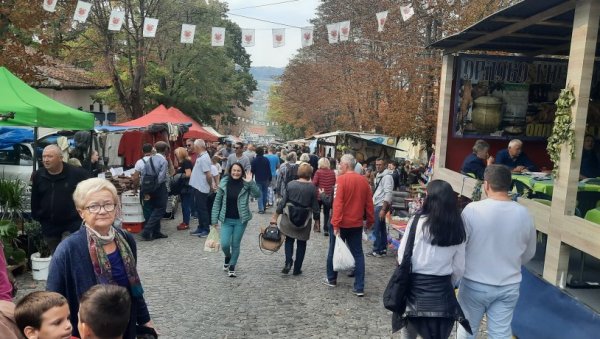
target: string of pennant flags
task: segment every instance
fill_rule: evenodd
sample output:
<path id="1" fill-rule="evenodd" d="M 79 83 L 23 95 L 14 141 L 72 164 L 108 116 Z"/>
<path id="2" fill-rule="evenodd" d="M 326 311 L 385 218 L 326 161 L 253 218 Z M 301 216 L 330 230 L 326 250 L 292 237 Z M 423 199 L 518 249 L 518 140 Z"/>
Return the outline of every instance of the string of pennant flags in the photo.
<path id="1" fill-rule="evenodd" d="M 332 44 L 349 40 L 350 34 L 350 26 L 351 22 L 349 20 L 340 22 L 328 24 L 326 26 L 328 34 L 328 42 Z M 121 31 L 125 18 L 125 12 L 117 9 L 113 9 L 108 20 L 108 30 L 113 31 Z M 91 3 L 79 0 L 74 12 L 73 20 L 82 23 L 86 22 L 92 7 Z M 143 37 L 148 38 L 155 38 L 159 22 L 157 18 L 145 17 L 143 25 Z M 190 24 L 182 24 L 180 42 L 184 44 L 192 44 L 194 41 L 196 25 Z M 211 45 L 215 47 L 225 46 L 225 27 L 212 27 L 211 34 Z M 273 48 L 277 48 L 285 46 L 286 35 L 285 34 L 286 28 L 274 28 L 272 31 L 272 38 Z M 255 29 L 249 29 L 245 28 L 241 30 L 242 32 L 241 45 L 244 47 L 251 47 L 255 46 Z M 313 44 L 313 37 L 314 27 L 300 27 L 302 47 L 306 47 Z M 377 12 L 375 16 L 378 26 L 378 32 L 383 32 L 388 16 L 388 11 Z M 415 14 L 412 5 L 400 5 L 400 12 L 403 20 L 407 21 Z M 49 12 L 55 12 L 55 8 L 58 0 L 43 0 L 43 9 Z"/>

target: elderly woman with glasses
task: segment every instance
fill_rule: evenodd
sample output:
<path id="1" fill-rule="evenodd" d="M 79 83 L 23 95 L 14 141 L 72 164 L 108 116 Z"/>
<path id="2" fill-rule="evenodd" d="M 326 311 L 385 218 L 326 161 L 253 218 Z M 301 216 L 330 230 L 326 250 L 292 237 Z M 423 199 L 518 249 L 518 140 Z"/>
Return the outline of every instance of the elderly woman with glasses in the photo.
<path id="1" fill-rule="evenodd" d="M 91 287 L 98 284 L 109 284 L 123 286 L 129 291 L 132 301 L 130 320 L 123 339 L 134 339 L 136 335 L 136 325 L 153 327 L 144 297 L 142 285 L 136 268 L 137 258 L 136 244 L 132 235 L 113 226 L 118 210 L 118 198 L 116 189 L 113 184 L 104 179 L 92 178 L 79 183 L 74 192 L 73 197 L 77 211 L 83 220 L 82 227 L 59 244 L 51 260 L 46 289 L 63 295 L 68 301 L 70 309 L 70 318 L 74 331 L 73 335 L 79 337 L 77 331 L 79 299 Z"/>

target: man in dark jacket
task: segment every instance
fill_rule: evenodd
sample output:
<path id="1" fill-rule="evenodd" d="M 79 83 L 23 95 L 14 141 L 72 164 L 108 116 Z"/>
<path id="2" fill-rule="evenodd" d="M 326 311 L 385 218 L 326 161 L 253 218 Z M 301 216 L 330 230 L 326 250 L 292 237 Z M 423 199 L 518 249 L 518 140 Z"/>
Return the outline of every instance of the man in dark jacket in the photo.
<path id="1" fill-rule="evenodd" d="M 61 150 L 58 146 L 53 144 L 46 147 L 43 151 L 42 158 L 44 167 L 35 172 L 32 179 L 31 208 L 33 218 L 41 223 L 44 239 L 53 253 L 63 237 L 78 230 L 81 225 L 82 221 L 73 201 L 72 195 L 78 183 L 89 178 L 89 173 L 84 169 L 72 166 L 63 162 Z"/>
<path id="2" fill-rule="evenodd" d="M 258 198 L 258 206 L 259 214 L 264 214 L 266 206 L 267 206 L 268 190 L 269 185 L 272 179 L 271 169 L 269 160 L 264 156 L 264 147 L 259 147 L 256 151 L 256 156 L 252 162 L 251 167 L 255 176 L 255 180 L 260 189 L 261 193 L 261 197 Z"/>

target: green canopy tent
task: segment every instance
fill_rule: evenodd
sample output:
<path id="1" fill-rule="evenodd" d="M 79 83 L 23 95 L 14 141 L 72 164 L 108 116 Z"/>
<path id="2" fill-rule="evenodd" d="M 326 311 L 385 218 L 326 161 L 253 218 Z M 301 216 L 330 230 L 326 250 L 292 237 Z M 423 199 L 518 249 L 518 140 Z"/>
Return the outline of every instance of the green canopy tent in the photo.
<path id="1" fill-rule="evenodd" d="M 50 98 L 28 85 L 17 77 L 4 67 L 0 67 L 0 126 L 19 126 L 44 127 L 71 130 L 90 130 L 94 128 L 94 115 L 89 113 L 72 108 Z"/>
<path id="2" fill-rule="evenodd" d="M 78 110 L 65 105 L 50 98 L 28 85 L 17 77 L 4 67 L 0 67 L 0 126 L 9 126 L 34 127 L 34 140 L 37 141 L 37 127 L 54 128 L 68 130 L 92 130 L 94 127 L 94 115 L 90 113 Z M 37 156 L 36 147 L 34 147 L 34 155 L 33 170 L 36 170 Z"/>

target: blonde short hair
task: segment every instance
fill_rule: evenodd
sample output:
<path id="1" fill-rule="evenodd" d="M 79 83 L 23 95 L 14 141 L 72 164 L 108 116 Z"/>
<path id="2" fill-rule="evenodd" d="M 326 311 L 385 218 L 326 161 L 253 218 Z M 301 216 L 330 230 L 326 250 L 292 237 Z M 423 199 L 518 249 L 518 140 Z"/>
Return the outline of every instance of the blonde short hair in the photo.
<path id="1" fill-rule="evenodd" d="M 79 159 L 75 158 L 69 158 L 67 162 L 69 164 L 73 166 L 80 167 L 82 167 L 82 165 Z"/>
<path id="2" fill-rule="evenodd" d="M 302 153 L 299 159 L 302 162 L 307 162 L 307 164 L 310 160 L 310 157 L 308 153 Z"/>
<path id="3" fill-rule="evenodd" d="M 318 160 L 318 167 L 319 169 L 323 168 L 326 169 L 330 169 L 330 163 L 328 159 L 324 157 L 323 157 Z"/>
<path id="4" fill-rule="evenodd" d="M 306 162 L 304 162 L 300 164 L 297 172 L 298 177 L 301 178 L 310 180 L 312 175 L 313 170 L 312 166 L 308 163 Z"/>
<path id="5" fill-rule="evenodd" d="M 186 149 L 182 147 L 177 147 L 174 152 L 176 156 L 179 161 L 184 160 L 184 159 L 191 160 L 188 153 Z"/>
<path id="6" fill-rule="evenodd" d="M 114 185 L 109 181 L 105 179 L 99 178 L 91 178 L 80 182 L 77 186 L 73 194 L 73 198 L 75 205 L 78 209 L 82 209 L 86 206 L 84 206 L 90 195 L 97 193 L 103 190 L 109 191 L 113 197 L 115 204 L 118 204 L 118 200 L 119 202 L 117 191 Z"/>

